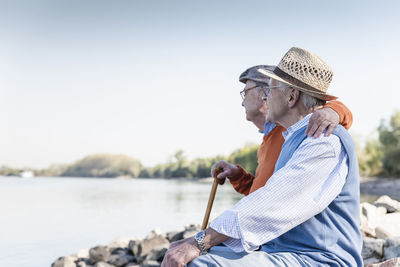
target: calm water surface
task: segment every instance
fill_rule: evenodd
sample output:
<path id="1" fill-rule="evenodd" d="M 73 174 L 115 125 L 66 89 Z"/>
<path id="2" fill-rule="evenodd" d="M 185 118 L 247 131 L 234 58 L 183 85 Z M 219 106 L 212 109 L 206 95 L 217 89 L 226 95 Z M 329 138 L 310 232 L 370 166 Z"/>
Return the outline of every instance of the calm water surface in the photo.
<path id="1" fill-rule="evenodd" d="M 116 237 L 125 236 L 142 238 L 153 229 L 158 228 L 163 232 L 180 229 L 184 225 L 202 222 L 212 184 L 186 181 L 145 179 L 103 179 L 71 178 L 34 178 L 28 179 L 0 177 L 0 267 L 38 267 L 49 266 L 59 256 L 75 253 L 80 249 L 107 244 Z M 229 184 L 219 187 L 215 201 L 211 217 L 215 216 L 238 201 L 238 197 Z"/>
<path id="2" fill-rule="evenodd" d="M 120 236 L 136 237 L 142 238 L 153 229 L 158 228 L 163 232 L 180 229 L 184 225 L 202 222 L 212 184 L 178 180 L 134 179 L 101 179 L 79 178 L 35 178 L 27 179 L 7 177 L 0 177 L 0 267 L 43 267 L 48 266 L 60 256 L 75 253 L 81 249 L 107 244 L 114 239 Z M 219 185 L 211 216 L 211 220 L 238 201 L 240 197 L 227 182 L 223 187 Z M 373 196 L 362 196 L 362 201 L 372 201 L 377 198 Z"/>

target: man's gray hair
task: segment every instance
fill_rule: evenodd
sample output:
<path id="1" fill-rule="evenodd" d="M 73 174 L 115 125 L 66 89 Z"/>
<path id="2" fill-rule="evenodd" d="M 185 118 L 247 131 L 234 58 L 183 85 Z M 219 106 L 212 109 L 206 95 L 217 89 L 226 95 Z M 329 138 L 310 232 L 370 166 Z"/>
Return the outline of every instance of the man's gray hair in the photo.
<path id="1" fill-rule="evenodd" d="M 324 105 L 327 102 L 324 100 L 322 100 L 312 96 L 306 93 L 299 90 L 300 94 L 300 99 L 305 107 L 308 109 L 312 109 L 312 108 Z M 279 86 L 281 86 L 279 89 L 283 91 L 286 91 L 293 86 L 291 86 L 285 83 L 278 81 Z M 269 86 L 271 84 L 270 82 Z"/>

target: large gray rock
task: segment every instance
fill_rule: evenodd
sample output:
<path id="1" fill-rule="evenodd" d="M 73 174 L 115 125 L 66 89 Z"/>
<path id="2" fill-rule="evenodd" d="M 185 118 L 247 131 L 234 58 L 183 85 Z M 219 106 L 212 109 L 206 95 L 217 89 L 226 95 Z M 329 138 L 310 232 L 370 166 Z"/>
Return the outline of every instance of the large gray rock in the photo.
<path id="1" fill-rule="evenodd" d="M 106 262 L 108 261 L 111 254 L 106 246 L 97 246 L 95 247 L 90 249 L 89 251 L 89 255 L 91 263 L 94 264 L 98 262 Z"/>
<path id="2" fill-rule="evenodd" d="M 367 217 L 368 225 L 369 228 L 375 229 L 380 222 L 382 217 L 387 213 L 387 212 L 386 208 L 382 207 L 377 207 L 369 203 L 362 203 L 361 206 L 361 214 Z"/>
<path id="3" fill-rule="evenodd" d="M 135 261 L 135 257 L 130 255 L 122 254 L 123 255 L 114 254 L 116 255 L 111 255 L 108 261 L 108 263 L 118 267 L 122 267 L 123 266 L 130 262 L 134 262 Z"/>
<path id="4" fill-rule="evenodd" d="M 79 258 L 89 258 L 89 248 L 85 248 L 87 249 L 83 249 L 79 250 L 77 254 L 75 255 Z"/>
<path id="5" fill-rule="evenodd" d="M 400 202 L 392 199 L 388 196 L 386 195 L 384 195 L 380 197 L 374 202 L 374 205 L 378 207 L 382 207 L 386 208 L 388 213 L 399 212 L 400 212 Z"/>
<path id="6" fill-rule="evenodd" d="M 366 266 L 367 267 L 400 267 L 400 258 L 395 258 L 382 262 L 368 265 L 364 263 Z"/>
<path id="7" fill-rule="evenodd" d="M 369 258 L 374 258 L 374 257 L 379 259 L 382 258 L 383 254 L 383 246 L 385 242 L 385 240 L 381 239 L 376 239 L 368 237 L 364 237 L 363 240 L 362 254 L 362 258 L 365 260 Z"/>
<path id="8" fill-rule="evenodd" d="M 136 258 L 138 262 L 139 262 L 143 261 L 146 257 L 146 256 L 152 249 L 162 245 L 169 245 L 169 241 L 162 235 L 156 231 L 152 231 L 145 239 L 140 242 L 133 244 L 133 247 L 132 252 Z"/>
<path id="9" fill-rule="evenodd" d="M 52 263 L 51 267 L 76 267 L 75 261 L 79 260 L 78 259 L 77 257 L 73 256 L 64 256 L 59 258 L 54 262 Z"/>
<path id="10" fill-rule="evenodd" d="M 389 259 L 393 258 L 400 257 L 400 237 L 396 237 L 398 238 L 389 238 L 385 241 L 384 248 L 384 259 Z"/>
<path id="11" fill-rule="evenodd" d="M 163 244 L 154 248 L 147 254 L 146 259 L 147 260 L 155 260 L 160 262 L 163 260 L 164 256 L 167 251 L 169 247 L 169 244 Z"/>
<path id="12" fill-rule="evenodd" d="M 111 241 L 108 245 L 109 248 L 127 248 L 128 246 L 130 241 L 135 239 L 136 238 L 128 237 L 119 237 Z"/>
<path id="13" fill-rule="evenodd" d="M 183 236 L 184 230 L 180 231 L 172 231 L 167 233 L 166 235 L 167 241 L 168 239 L 171 243 L 179 240 L 183 239 Z"/>
<path id="14" fill-rule="evenodd" d="M 390 237 L 400 237 L 400 212 L 395 212 L 397 213 L 384 214 L 386 215 L 381 216 L 377 223 L 376 228 L 377 230 L 378 226 L 384 234 L 386 236 L 382 236 L 385 238 Z"/>

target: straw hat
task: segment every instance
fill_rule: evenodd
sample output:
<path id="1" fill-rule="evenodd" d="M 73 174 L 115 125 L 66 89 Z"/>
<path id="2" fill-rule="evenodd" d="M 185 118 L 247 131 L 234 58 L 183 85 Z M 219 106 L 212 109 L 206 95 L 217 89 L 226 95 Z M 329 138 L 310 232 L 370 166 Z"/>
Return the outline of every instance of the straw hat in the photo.
<path id="1" fill-rule="evenodd" d="M 263 68 L 258 69 L 259 72 L 269 77 L 294 87 L 303 92 L 322 100 L 333 100 L 338 98 L 327 93 L 327 90 L 332 79 L 333 71 L 326 62 L 316 55 L 303 49 L 295 47 L 292 47 L 281 60 L 276 68 L 272 72 Z"/>

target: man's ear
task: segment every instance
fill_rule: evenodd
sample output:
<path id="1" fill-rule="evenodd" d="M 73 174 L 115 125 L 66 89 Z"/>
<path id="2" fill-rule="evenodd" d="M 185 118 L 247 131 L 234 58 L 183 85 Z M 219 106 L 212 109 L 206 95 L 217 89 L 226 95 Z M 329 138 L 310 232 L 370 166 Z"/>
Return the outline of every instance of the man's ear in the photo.
<path id="1" fill-rule="evenodd" d="M 288 107 L 291 108 L 295 106 L 300 97 L 300 91 L 294 88 L 290 88 L 289 90 L 288 101 Z"/>

